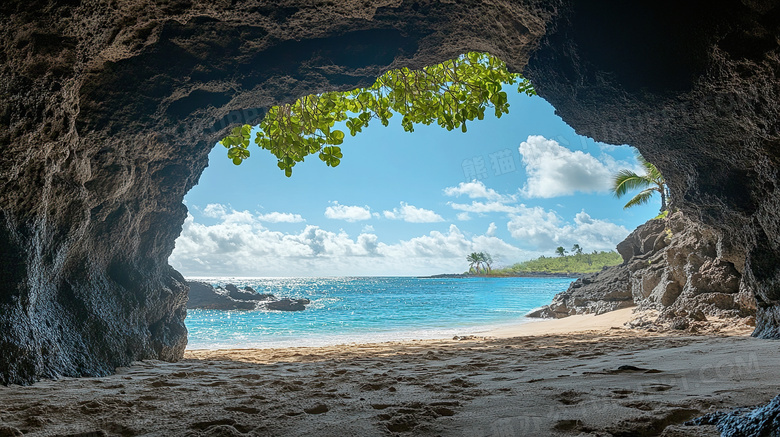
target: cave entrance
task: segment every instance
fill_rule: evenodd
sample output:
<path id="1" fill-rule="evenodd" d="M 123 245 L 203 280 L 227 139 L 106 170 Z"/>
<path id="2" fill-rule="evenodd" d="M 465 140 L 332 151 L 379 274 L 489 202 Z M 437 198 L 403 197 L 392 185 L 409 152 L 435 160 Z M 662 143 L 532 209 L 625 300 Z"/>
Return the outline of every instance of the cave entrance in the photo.
<path id="1" fill-rule="evenodd" d="M 483 252 L 492 254 L 494 270 L 542 256 L 555 258 L 558 246 L 571 253 L 581 248 L 582 263 L 620 263 L 616 253 L 607 262 L 600 258 L 638 226 L 659 213 L 656 202 L 623 211 L 626 199 L 616 199 L 610 192 L 611 176 L 623 167 L 639 171 L 632 147 L 601 144 L 576 134 L 541 97 L 525 95 L 512 85 L 504 87 L 511 110 L 499 119 L 489 112 L 483 120 L 470 122 L 466 133 L 418 124 L 412 133 L 404 131 L 396 114 L 387 127 L 376 121 L 354 137 L 347 134 L 342 145 L 343 157 L 337 168 L 328 167 L 314 154 L 295 167 L 295 175 L 286 178 L 273 155 L 252 145 L 250 158 L 237 167 L 218 143 L 211 152 L 209 166 L 185 199 L 190 212 L 169 263 L 189 279 L 223 287 L 231 283 L 280 298 L 309 299 L 312 305 L 299 316 L 302 336 L 317 337 L 309 328 L 322 325 L 354 334 L 361 328 L 386 332 L 379 322 L 388 317 L 374 312 L 367 321 L 354 314 L 369 302 L 392 309 L 423 298 L 410 277 L 469 271 L 468 254 Z M 295 320 L 290 314 L 205 312 L 193 310 L 187 320 L 190 331 L 190 347 L 237 346 L 268 332 L 289 330 Z M 469 288 L 462 291 L 474 319 L 489 306 L 503 305 L 511 318 L 549 302 L 553 295 L 566 289 L 571 279 L 557 278 L 535 289 L 513 282 L 481 297 Z M 437 336 L 456 304 L 451 291 L 439 296 L 441 320 L 391 325 L 407 333 L 420 330 Z M 379 293 L 370 298 L 343 295 L 355 290 L 386 290 L 395 287 L 402 291 L 401 296 Z M 220 334 L 211 321 L 218 320 L 223 326 L 228 319 L 238 332 Z M 430 299 L 443 291 L 422 286 Z M 293 335 L 281 334 L 275 338 L 296 343 Z M 412 311 L 402 317 L 421 319 L 422 314 Z M 376 277 L 407 278 L 384 283 Z M 520 287 L 524 290 L 522 298 L 512 295 Z M 346 129 L 343 122 L 334 127 Z"/>

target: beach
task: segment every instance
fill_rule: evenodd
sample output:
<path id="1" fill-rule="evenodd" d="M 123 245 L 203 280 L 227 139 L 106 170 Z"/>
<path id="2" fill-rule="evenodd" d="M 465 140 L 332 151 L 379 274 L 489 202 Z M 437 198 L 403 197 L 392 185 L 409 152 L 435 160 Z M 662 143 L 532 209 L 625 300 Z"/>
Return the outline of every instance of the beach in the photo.
<path id="1" fill-rule="evenodd" d="M 230 435 L 319 436 L 450 435 L 477 436 L 570 435 L 719 435 L 714 426 L 685 426 L 682 422 L 714 411 L 765 403 L 780 392 L 780 371 L 776 365 L 780 352 L 775 341 L 750 338 L 748 327 L 695 336 L 625 329 L 621 326 L 634 316 L 630 308 L 598 316 L 589 315 L 527 323 L 462 338 L 281 349 L 191 350 L 178 362 L 140 361 L 104 378 L 65 378 L 24 387 L 0 387 L 0 435 L 120 435 Z"/>

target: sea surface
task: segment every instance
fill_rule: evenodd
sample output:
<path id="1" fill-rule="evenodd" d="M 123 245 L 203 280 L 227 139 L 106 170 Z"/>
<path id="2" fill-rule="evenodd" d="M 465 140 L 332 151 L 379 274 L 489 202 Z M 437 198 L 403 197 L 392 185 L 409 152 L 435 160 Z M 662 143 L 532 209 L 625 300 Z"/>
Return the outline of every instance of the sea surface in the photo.
<path id="1" fill-rule="evenodd" d="M 455 335 L 476 334 L 498 327 L 533 321 L 524 317 L 529 311 L 549 303 L 555 294 L 566 290 L 572 279 L 568 278 L 459 278 L 435 279 L 404 277 L 330 277 L 326 278 L 187 278 L 222 286 L 231 283 L 240 287 L 249 286 L 261 293 L 272 293 L 278 298 L 309 298 L 311 302 L 303 312 L 189 310 L 185 323 L 189 331 L 188 349 L 259 348 L 330 345 L 419 339 L 450 338 Z"/>

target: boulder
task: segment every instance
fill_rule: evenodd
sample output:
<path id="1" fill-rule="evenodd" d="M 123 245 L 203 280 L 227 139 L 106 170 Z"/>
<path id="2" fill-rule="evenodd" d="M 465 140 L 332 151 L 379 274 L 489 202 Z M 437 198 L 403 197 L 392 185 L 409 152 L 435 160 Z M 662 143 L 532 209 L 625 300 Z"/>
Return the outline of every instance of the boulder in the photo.
<path id="1" fill-rule="evenodd" d="M 221 289 L 216 289 L 210 284 L 202 282 L 189 282 L 190 290 L 187 305 L 187 309 L 203 309 L 226 310 L 254 310 L 257 306 L 256 302 L 243 300 L 237 300 L 219 291 Z"/>
<path id="2" fill-rule="evenodd" d="M 247 286 L 242 289 L 238 289 L 234 284 L 226 284 L 225 289 L 230 297 L 237 300 L 262 301 L 272 300 L 276 299 L 274 295 L 269 293 L 265 294 L 258 293 L 252 288 Z"/>
<path id="3" fill-rule="evenodd" d="M 302 311 L 306 309 L 305 305 L 310 303 L 310 299 L 293 299 L 285 298 L 275 301 L 266 303 L 265 307 L 270 310 L 281 311 Z"/>
<path id="4" fill-rule="evenodd" d="M 780 426 L 780 396 L 777 396 L 763 406 L 753 407 L 741 408 L 728 412 L 714 412 L 693 420 L 685 424 L 696 425 L 715 425 L 722 436 L 728 437 L 749 436 L 776 436 Z"/>
<path id="5" fill-rule="evenodd" d="M 616 247 L 625 261 L 621 265 L 608 268 L 574 281 L 566 291 L 555 296 L 550 304 L 527 315 L 531 317 L 559 318 L 577 314 L 601 314 L 608 311 L 634 306 L 643 311 L 653 310 L 657 317 L 653 320 L 634 325 L 658 330 L 671 329 L 675 330 L 698 329 L 711 317 L 741 319 L 747 323 L 756 313 L 755 299 L 746 292 L 741 271 L 744 265 L 732 262 L 728 255 L 728 240 L 708 226 L 693 222 L 678 212 L 665 219 L 654 219 L 639 227 Z"/>

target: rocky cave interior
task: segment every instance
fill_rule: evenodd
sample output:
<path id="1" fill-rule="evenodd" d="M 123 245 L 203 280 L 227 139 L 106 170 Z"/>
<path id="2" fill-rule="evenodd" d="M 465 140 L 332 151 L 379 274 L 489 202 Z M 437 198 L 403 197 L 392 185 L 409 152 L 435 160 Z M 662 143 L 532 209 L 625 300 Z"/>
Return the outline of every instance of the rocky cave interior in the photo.
<path id="1" fill-rule="evenodd" d="M 606 143 L 634 145 L 665 174 L 677 207 L 691 220 L 714 229 L 718 253 L 740 272 L 739 291 L 756 297 L 756 337 L 780 338 L 780 82 L 780 7 L 772 0 L 691 1 L 541 0 L 474 2 L 387 0 L 328 2 L 234 0 L 230 3 L 188 0 L 112 2 L 83 0 L 23 2 L 12 0 L 1 4 L 0 124 L 0 310 L 0 383 L 28 384 L 47 377 L 106 375 L 136 359 L 180 359 L 186 346 L 186 282 L 166 263 L 187 213 L 182 200 L 207 165 L 210 148 L 234 125 L 259 122 L 266 108 L 306 94 L 366 85 L 389 67 L 423 67 L 472 50 L 490 52 L 523 73 L 578 133 Z"/>

